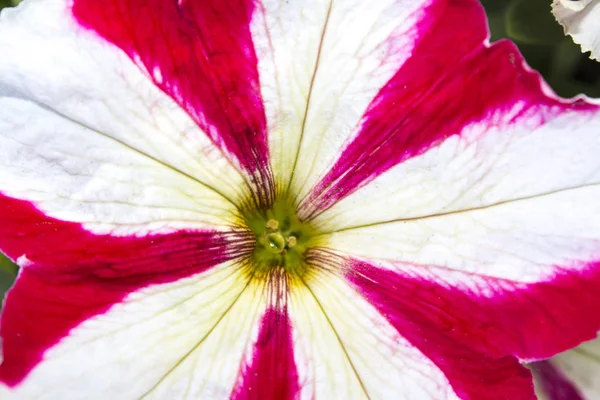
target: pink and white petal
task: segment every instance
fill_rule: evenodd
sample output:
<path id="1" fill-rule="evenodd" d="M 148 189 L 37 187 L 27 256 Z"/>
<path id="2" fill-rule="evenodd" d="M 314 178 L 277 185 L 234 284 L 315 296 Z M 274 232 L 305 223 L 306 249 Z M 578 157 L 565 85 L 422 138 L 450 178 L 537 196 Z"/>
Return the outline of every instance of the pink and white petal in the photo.
<path id="1" fill-rule="evenodd" d="M 596 0 L 581 0 L 577 1 L 569 0 L 554 0 L 552 4 L 552 13 L 559 23 L 563 26 L 565 33 L 572 36 L 574 41 L 580 45 L 583 52 L 591 51 L 591 58 L 600 61 L 600 25 L 598 22 L 600 19 L 600 1 Z"/>
<path id="2" fill-rule="evenodd" d="M 155 280 L 159 282 L 170 273 L 179 271 L 182 275 L 178 277 L 188 276 L 226 260 L 249 254 L 252 249 L 253 239 L 248 237 L 247 233 L 233 230 L 181 230 L 169 233 L 158 233 L 136 236 L 119 236 L 91 233 L 80 224 L 54 219 L 42 213 L 29 202 L 14 199 L 0 195 L 0 221 L 0 247 L 7 256 L 17 261 L 20 267 L 46 271 L 51 275 L 67 276 L 75 274 L 90 275 L 105 278 L 127 278 L 142 275 L 144 280 Z M 167 281 L 175 278 L 170 276 Z"/>
<path id="3" fill-rule="evenodd" d="M 572 382 L 573 386 L 581 393 L 583 400 L 595 400 L 600 398 L 600 339 L 594 339 L 566 352 L 557 355 L 547 362 L 559 371 L 568 381 Z"/>
<path id="4" fill-rule="evenodd" d="M 340 89 L 330 92 L 330 103 L 340 107 L 336 111 L 340 119 L 332 119 L 326 115 L 329 106 L 324 106 L 315 94 L 316 110 L 308 114 L 307 122 L 320 119 L 336 122 L 324 134 L 318 125 L 306 128 L 296 170 L 298 175 L 294 177 L 301 203 L 301 213 L 311 217 L 314 208 L 324 206 L 314 202 L 327 202 L 317 195 L 322 190 L 335 201 L 348 189 L 344 176 L 352 169 L 368 175 L 372 166 L 365 165 L 365 161 L 375 149 L 381 148 L 381 153 L 376 156 L 381 164 L 392 165 L 416 150 L 398 151 L 398 141 L 408 141 L 411 146 L 415 138 L 419 141 L 424 132 L 398 132 L 397 126 L 415 120 L 414 108 L 423 102 L 448 75 L 453 73 L 456 65 L 482 47 L 487 35 L 484 10 L 476 0 L 433 0 L 424 2 L 395 2 L 379 16 L 382 20 L 372 26 L 381 25 L 389 29 L 388 33 L 375 30 L 363 41 L 354 39 L 354 25 L 345 23 L 340 26 L 339 34 L 355 42 L 356 50 L 348 52 L 349 57 L 344 57 L 345 53 L 336 47 L 337 38 L 332 38 L 330 48 L 324 55 L 330 54 L 340 61 L 328 68 L 320 62 L 316 77 L 331 71 L 321 85 L 327 87 L 340 80 Z M 360 9 L 356 17 L 372 13 Z M 345 102 L 339 102 L 337 91 L 341 92 L 340 98 Z M 351 84 L 341 78 L 353 79 Z M 393 13 L 408 13 L 400 17 Z M 361 72 L 356 76 L 354 68 Z M 361 150 L 366 151 L 361 159 Z M 329 187 L 339 182 L 339 186 Z"/>
<path id="5" fill-rule="evenodd" d="M 329 245 L 337 252 L 363 260 L 391 273 L 406 274 L 456 291 L 448 294 L 448 301 L 454 304 L 453 296 L 464 297 L 469 306 L 463 310 L 467 319 L 474 312 L 471 307 L 489 312 L 497 320 L 489 320 L 490 326 L 500 326 L 508 331 L 521 333 L 520 339 L 514 337 L 504 343 L 505 336 L 500 330 L 497 342 L 500 348 L 523 359 L 537 359 L 549 357 L 595 335 L 600 325 L 600 315 L 595 311 L 600 304 L 600 296 L 596 288 L 600 281 L 600 213 L 597 208 L 600 185 L 584 187 L 478 209 L 341 231 L 330 236 Z"/>
<path id="6" fill-rule="evenodd" d="M 392 85 L 403 88 L 405 99 L 409 102 L 420 96 L 422 87 L 428 85 L 443 64 L 455 62 L 483 41 L 486 30 L 480 6 L 474 1 L 421 0 L 417 1 L 386 0 L 373 3 L 359 1 L 341 2 L 329 1 L 325 2 L 305 1 L 290 3 L 274 0 L 265 0 L 258 9 L 252 23 L 252 32 L 258 56 L 261 87 L 270 134 L 271 161 L 279 183 L 285 187 L 292 178 L 292 192 L 301 200 L 316 183 L 348 141 L 354 137 L 365 111 L 383 89 Z M 448 44 L 442 35 L 449 36 L 447 30 L 455 29 L 457 16 L 461 19 L 462 40 L 452 40 L 452 49 L 439 58 L 435 53 Z M 413 59 L 417 48 L 422 48 L 423 55 L 416 64 Z M 423 74 L 416 79 L 409 71 L 424 68 Z M 426 39 L 432 32 L 436 33 L 436 42 Z"/>
<path id="7" fill-rule="evenodd" d="M 13 140 L 15 147 L 24 134 L 29 141 L 37 140 L 37 152 L 42 155 L 54 149 L 44 149 L 44 142 L 49 141 L 63 150 L 87 157 L 94 155 L 88 140 L 103 144 L 103 150 L 115 152 L 113 160 L 110 153 L 104 156 L 104 161 L 112 161 L 117 157 L 139 152 L 137 159 L 147 158 L 146 164 L 167 165 L 190 179 L 200 181 L 206 190 L 212 189 L 234 202 L 247 197 L 249 190 L 240 171 L 224 157 L 222 152 L 184 109 L 154 83 L 150 75 L 140 69 L 137 64 L 118 48 L 79 24 L 71 13 L 70 2 L 63 0 L 30 0 L 15 8 L 3 10 L 0 25 L 0 51 L 3 55 L 0 65 L 0 95 L 2 103 L 3 140 Z M 24 147 L 29 148 L 31 143 L 25 141 Z"/>
<path id="8" fill-rule="evenodd" d="M 451 330 L 456 340 L 482 353 L 495 358 L 513 356 L 526 361 L 543 359 L 574 346 L 594 335 L 599 323 L 596 311 L 600 298 L 596 288 L 600 282 L 599 263 L 583 264 L 579 269 L 557 266 L 552 277 L 533 282 L 527 282 L 528 275 L 521 280 L 486 275 L 484 270 L 478 273 L 460 272 L 434 264 L 416 265 L 399 262 L 354 259 L 349 264 L 349 277 L 354 278 L 352 271 L 357 271 L 358 286 L 366 286 L 371 294 L 379 286 L 379 296 L 388 296 L 387 307 L 400 307 L 404 300 L 393 293 L 423 293 L 423 302 L 434 309 L 443 310 L 443 314 L 435 313 L 444 327 Z"/>
<path id="9" fill-rule="evenodd" d="M 246 177 L 260 203 L 270 202 L 272 194 L 272 175 L 269 168 L 265 114 L 259 90 L 259 78 L 257 70 L 257 60 L 250 32 L 250 23 L 256 4 L 251 0 L 237 0 L 225 2 L 218 0 L 165 1 L 161 0 L 114 0 L 99 2 L 92 0 L 74 0 L 72 12 L 80 24 L 120 49 L 149 76 L 154 84 L 176 101 L 193 119 L 225 156 L 231 159 Z"/>
<path id="10" fill-rule="evenodd" d="M 182 231 L 170 234 L 120 237 L 89 233 L 79 224 L 56 220 L 43 215 L 29 203 L 3 198 L 0 210 L 0 246 L 12 259 L 17 259 L 22 268 L 16 283 L 7 295 L 0 329 L 3 347 L 3 361 L 0 367 L 0 381 L 12 386 L 17 385 L 42 361 L 46 352 L 87 321 L 101 316 L 132 293 L 161 284 L 167 284 L 210 273 L 216 266 L 248 254 L 249 249 L 245 238 L 241 234 L 203 231 Z"/>
<path id="11" fill-rule="evenodd" d="M 373 303 L 369 297 L 354 288 L 334 273 L 319 271 L 305 282 L 306 287 L 293 293 L 291 300 L 291 316 L 295 330 L 295 347 L 303 398 L 385 399 L 390 398 L 413 399 L 480 399 L 533 398 L 527 372 L 513 360 L 496 360 L 486 357 L 459 343 L 448 340 L 435 324 L 417 326 L 419 321 L 405 322 L 405 326 L 400 326 Z M 408 314 L 414 311 L 429 312 L 426 307 L 418 310 L 419 306 L 409 306 Z M 317 261 L 322 268 L 327 262 Z M 404 309 L 398 308 L 396 313 L 401 314 Z"/>
<path id="12" fill-rule="evenodd" d="M 340 170 L 332 169 L 330 180 L 324 181 L 304 203 L 304 213 L 317 216 L 315 221 L 325 230 L 341 229 L 399 219 L 415 218 L 489 206 L 502 202 L 600 183 L 600 136 L 596 135 L 600 124 L 600 107 L 582 99 L 568 101 L 558 99 L 541 80 L 538 74 L 528 69 L 515 46 L 504 41 L 475 54 L 435 89 L 435 93 L 411 110 L 413 116 L 397 126 L 386 136 L 385 131 L 364 127 L 363 137 L 371 135 L 374 146 L 383 141 L 382 145 L 369 150 L 370 144 L 354 142 L 345 150 L 340 163 Z"/>
<path id="13" fill-rule="evenodd" d="M 247 348 L 257 334 L 260 318 L 267 304 L 260 287 L 249 284 L 249 278 L 237 260 L 232 260 L 203 273 L 173 282 L 151 286 L 132 292 L 116 304 L 112 304 L 115 288 L 126 283 L 108 283 L 99 279 L 82 279 L 78 281 L 49 281 L 30 271 L 22 271 L 14 288 L 9 295 L 3 317 L 3 331 L 11 328 L 12 347 L 4 340 L 5 350 L 11 351 L 0 367 L 4 382 L 12 384 L 11 394 L 14 399 L 61 399 L 99 396 L 114 399 L 149 398 L 195 398 L 228 399 L 235 385 Z M 23 359 L 14 357 L 16 339 L 24 345 L 43 341 L 47 333 L 77 313 L 84 314 L 97 307 L 106 307 L 102 313 L 92 316 L 71 330 L 44 353 L 40 361 L 21 382 L 13 380 Z M 27 348 L 21 348 L 19 356 L 28 356 Z"/>

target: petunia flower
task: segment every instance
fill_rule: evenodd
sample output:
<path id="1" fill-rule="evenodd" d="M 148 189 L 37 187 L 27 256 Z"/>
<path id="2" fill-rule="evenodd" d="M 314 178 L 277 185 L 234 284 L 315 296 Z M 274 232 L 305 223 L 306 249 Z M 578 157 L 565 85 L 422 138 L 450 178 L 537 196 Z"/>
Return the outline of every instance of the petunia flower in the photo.
<path id="1" fill-rule="evenodd" d="M 583 98 L 560 100 L 526 63 L 510 41 L 490 45 L 484 12 L 476 0 L 25 0 L 18 8 L 2 11 L 0 28 L 0 248 L 22 268 L 5 301 L 1 322 L 3 361 L 0 367 L 0 398 L 5 399 L 444 399 L 535 399 L 531 375 L 522 362 L 547 358 L 595 336 L 600 326 L 600 114 L 599 103 Z"/>
<path id="2" fill-rule="evenodd" d="M 571 36 L 575 42 L 580 45 L 583 52 L 591 52 L 591 58 L 600 61 L 600 0 L 553 0 L 552 7 L 552 12 L 557 21 L 563 26 L 565 33 Z"/>
<path id="3" fill-rule="evenodd" d="M 535 363 L 531 366 L 536 384 L 536 391 L 539 400 L 595 400 L 600 398 L 600 338 L 585 343 L 576 348 L 560 354 L 549 360 Z"/>

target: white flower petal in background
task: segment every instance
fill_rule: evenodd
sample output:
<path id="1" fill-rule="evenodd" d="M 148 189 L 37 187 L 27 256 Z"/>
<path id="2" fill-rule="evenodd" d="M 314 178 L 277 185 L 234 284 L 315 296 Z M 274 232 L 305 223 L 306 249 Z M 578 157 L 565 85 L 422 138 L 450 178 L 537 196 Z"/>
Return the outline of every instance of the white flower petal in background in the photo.
<path id="1" fill-rule="evenodd" d="M 600 61 L 600 0 L 554 0 L 552 6 L 552 12 L 559 23 L 563 26 L 565 33 L 572 36 L 574 41 L 579 44 L 584 52 L 591 51 L 591 58 Z"/>
<path id="2" fill-rule="evenodd" d="M 595 400 L 600 399 L 600 338 L 585 343 L 569 351 L 562 353 L 547 361 L 533 364 L 532 368 L 537 395 L 540 400 Z"/>

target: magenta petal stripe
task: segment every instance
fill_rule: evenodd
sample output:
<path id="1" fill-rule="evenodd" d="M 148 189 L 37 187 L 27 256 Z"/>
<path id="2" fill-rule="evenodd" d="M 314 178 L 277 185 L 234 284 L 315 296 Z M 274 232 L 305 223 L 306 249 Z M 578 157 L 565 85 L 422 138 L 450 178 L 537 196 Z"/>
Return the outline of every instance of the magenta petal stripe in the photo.
<path id="1" fill-rule="evenodd" d="M 75 0 L 73 4 L 73 13 L 80 24 L 92 30 L 121 49 L 148 74 L 156 85 L 169 95 L 189 113 L 214 142 L 238 163 L 251 176 L 253 187 L 262 203 L 270 200 L 273 183 L 269 167 L 265 115 L 259 88 L 257 61 L 249 29 L 249 25 L 254 6 L 252 1 L 246 0 L 225 1 L 213 0 L 162 1 L 158 0 L 111 0 L 99 2 L 94 0 Z"/>
<path id="2" fill-rule="evenodd" d="M 268 308 L 262 319 L 259 334 L 254 346 L 252 357 L 249 363 L 243 367 L 238 385 L 234 390 L 231 397 L 232 400 L 292 400 L 297 398 L 300 388 L 298 380 L 298 374 L 294 358 L 292 339 L 292 328 L 286 307 L 281 310 L 277 308 Z"/>
<path id="3" fill-rule="evenodd" d="M 478 308 L 477 302 L 469 299 L 458 291 L 453 293 L 434 283 L 397 275 L 389 271 L 381 270 L 364 263 L 353 261 L 353 268 L 347 273 L 347 279 L 383 314 L 402 336 L 429 358 L 443 371 L 456 393 L 464 400 L 478 400 L 484 398 L 492 400 L 510 399 L 514 398 L 527 399 L 522 395 L 528 392 L 530 400 L 535 399 L 529 373 L 517 360 L 499 352 L 489 354 L 473 349 L 471 341 L 487 340 L 485 328 L 494 329 L 493 320 L 488 327 L 477 318 L 486 313 L 486 307 Z M 488 340 L 496 341 L 499 331 Z M 476 312 L 469 316 L 465 311 Z M 465 310 L 467 304 L 473 309 Z"/>
<path id="4" fill-rule="evenodd" d="M 0 195 L 0 246 L 12 259 L 18 259 L 23 267 L 15 285 L 10 291 L 4 304 L 0 334 L 2 340 L 4 359 L 0 367 L 0 380 L 9 385 L 17 385 L 42 358 L 44 352 L 66 336 L 71 329 L 90 317 L 105 312 L 133 291 L 150 285 L 171 282 L 205 271 L 216 265 L 239 256 L 249 250 L 244 235 L 212 232 L 186 232 L 138 237 L 117 237 L 93 234 L 83 229 L 80 224 L 59 221 L 44 215 L 27 202 L 16 200 Z"/>
<path id="5" fill-rule="evenodd" d="M 582 271 L 565 272 L 546 282 L 530 285 L 489 277 L 463 276 L 461 285 L 443 284 L 422 276 L 429 267 L 421 266 L 417 271 L 406 266 L 407 274 L 376 267 L 363 261 L 352 260 L 346 277 L 390 322 L 398 331 L 442 369 L 457 392 L 467 399 L 478 399 L 490 384 L 483 377 L 499 376 L 484 370 L 513 365 L 512 384 L 498 386 L 498 398 L 518 398 L 502 392 L 513 390 L 517 393 L 531 392 L 528 375 L 510 356 L 528 360 L 546 358 L 595 336 L 600 317 L 595 310 L 600 300 L 600 293 L 595 289 L 600 283 L 600 274 L 597 263 Z M 482 364 L 473 362 L 479 369 L 472 372 L 471 379 L 464 375 L 466 366 L 460 361 L 469 355 L 484 360 Z M 464 357 L 457 357 L 456 352 L 464 348 Z M 480 372 L 482 381 L 475 378 Z"/>

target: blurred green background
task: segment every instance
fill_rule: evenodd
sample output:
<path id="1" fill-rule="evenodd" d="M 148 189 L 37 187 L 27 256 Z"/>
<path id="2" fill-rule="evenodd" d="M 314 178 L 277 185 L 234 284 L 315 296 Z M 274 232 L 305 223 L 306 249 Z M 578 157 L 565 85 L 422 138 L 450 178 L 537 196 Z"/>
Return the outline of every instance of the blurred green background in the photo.
<path id="1" fill-rule="evenodd" d="M 587 54 L 582 54 L 578 45 L 574 44 L 570 37 L 564 35 L 561 27 L 554 19 L 550 11 L 551 0 L 481 0 L 488 14 L 493 41 L 503 38 L 508 38 L 516 42 L 531 67 L 539 71 L 558 94 L 568 98 L 581 93 L 594 97 L 600 97 L 600 63 L 591 60 Z M 0 254 L 0 300 L 4 295 L 5 291 L 9 288 L 16 275 L 17 269 L 8 259 Z M 0 9 L 16 5 L 21 0 L 0 0 Z"/>

